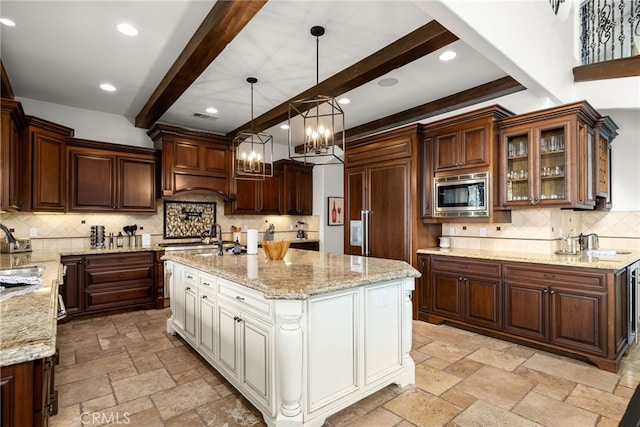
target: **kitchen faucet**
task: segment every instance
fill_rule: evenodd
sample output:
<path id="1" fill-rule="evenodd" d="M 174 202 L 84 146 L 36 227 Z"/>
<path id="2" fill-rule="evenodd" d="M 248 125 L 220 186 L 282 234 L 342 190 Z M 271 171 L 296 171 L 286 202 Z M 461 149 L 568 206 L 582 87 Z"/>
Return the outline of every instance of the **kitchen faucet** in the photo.
<path id="1" fill-rule="evenodd" d="M 7 243 L 11 244 L 16 242 L 16 239 L 8 228 L 2 224 L 0 224 L 0 228 L 5 234 Z"/>
<path id="2" fill-rule="evenodd" d="M 213 223 L 211 227 L 209 234 L 210 237 L 218 237 L 218 255 L 221 256 L 223 255 L 223 249 L 222 230 L 221 225 L 217 223 Z"/>

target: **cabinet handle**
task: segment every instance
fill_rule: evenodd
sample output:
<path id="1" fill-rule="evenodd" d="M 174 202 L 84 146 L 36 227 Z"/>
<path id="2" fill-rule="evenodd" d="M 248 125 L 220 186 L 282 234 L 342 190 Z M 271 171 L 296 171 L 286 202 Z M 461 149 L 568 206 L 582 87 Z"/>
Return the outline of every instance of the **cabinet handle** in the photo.
<path id="1" fill-rule="evenodd" d="M 234 316 L 234 320 L 239 323 L 242 321 L 243 321 L 243 319 L 237 316 Z"/>
<path id="2" fill-rule="evenodd" d="M 245 298 L 240 296 L 236 296 L 235 298 L 240 301 L 244 301 L 245 299 Z"/>
<path id="3" fill-rule="evenodd" d="M 186 278 L 189 279 L 193 279 L 193 276 L 189 275 L 187 275 Z"/>
<path id="4" fill-rule="evenodd" d="M 191 288 L 190 287 L 186 287 L 185 290 L 191 290 Z"/>
<path id="5" fill-rule="evenodd" d="M 543 291 L 544 294 L 548 293 L 548 289 L 546 287 Z"/>
<path id="6" fill-rule="evenodd" d="M 554 279 L 555 277 L 555 275 L 554 274 L 550 274 L 546 273 L 545 272 L 544 277 L 550 279 Z"/>
<path id="7" fill-rule="evenodd" d="M 211 285 L 207 282 L 202 282 L 203 285 L 209 286 Z"/>
<path id="8" fill-rule="evenodd" d="M 202 298 L 203 299 L 207 299 L 207 295 L 203 295 Z"/>

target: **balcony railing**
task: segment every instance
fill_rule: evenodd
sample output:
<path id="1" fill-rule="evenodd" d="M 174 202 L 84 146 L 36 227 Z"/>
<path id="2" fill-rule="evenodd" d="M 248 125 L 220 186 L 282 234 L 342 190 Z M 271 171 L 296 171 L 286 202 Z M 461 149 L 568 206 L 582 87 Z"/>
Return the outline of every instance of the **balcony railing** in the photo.
<path id="1" fill-rule="evenodd" d="M 586 0 L 581 5 L 580 13 L 581 25 L 581 59 L 583 65 L 591 64 L 638 55 L 640 50 L 640 0 Z"/>

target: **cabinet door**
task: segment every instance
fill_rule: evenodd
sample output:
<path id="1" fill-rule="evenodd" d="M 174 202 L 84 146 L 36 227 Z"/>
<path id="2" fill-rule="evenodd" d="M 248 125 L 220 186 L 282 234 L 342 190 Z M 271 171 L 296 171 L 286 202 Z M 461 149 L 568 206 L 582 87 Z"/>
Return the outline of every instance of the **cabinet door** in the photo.
<path id="1" fill-rule="evenodd" d="M 0 147 L 0 171 L 1 175 L 0 194 L 0 210 L 18 210 L 22 208 L 21 195 L 20 158 L 19 150 L 20 146 L 20 131 L 11 111 L 15 102 L 10 100 L 2 100 L 1 124 L 0 129 L 1 134 Z"/>
<path id="2" fill-rule="evenodd" d="M 502 305 L 502 301 L 501 284 L 500 280 L 493 280 L 470 276 L 465 276 L 464 280 L 465 292 L 464 290 L 465 300 L 464 308 L 465 312 L 464 317 L 467 322 L 495 329 L 501 329 L 502 325 L 501 315 Z"/>
<path id="3" fill-rule="evenodd" d="M 278 215 L 282 213 L 282 177 L 280 171 L 274 171 L 274 177 L 268 178 L 261 182 L 261 214 L 271 214 Z"/>
<path id="4" fill-rule="evenodd" d="M 235 184 L 236 186 L 236 199 L 234 203 L 235 206 L 233 214 L 255 214 L 259 212 L 259 190 L 260 184 L 258 181 L 250 180 L 236 180 Z"/>
<path id="5" fill-rule="evenodd" d="M 550 292 L 551 321 L 550 342 L 569 348 L 599 354 L 606 355 L 606 344 L 605 340 L 607 324 L 606 294 L 601 292 L 577 291 L 573 289 L 558 287 L 551 287 Z"/>
<path id="6" fill-rule="evenodd" d="M 238 312 L 219 303 L 218 308 L 217 324 L 219 329 L 218 340 L 218 353 L 220 367 L 230 374 L 238 382 L 240 373 L 239 366 L 240 330 L 237 325 L 239 317 Z"/>
<path id="7" fill-rule="evenodd" d="M 215 335 L 217 331 L 215 320 L 216 320 L 216 302 L 214 297 L 212 294 L 205 292 L 200 292 L 199 299 L 199 338 L 198 340 L 199 348 L 207 353 L 215 360 Z"/>
<path id="8" fill-rule="evenodd" d="M 481 166 L 490 164 L 488 157 L 489 149 L 488 145 L 491 139 L 486 126 L 478 126 L 461 130 L 460 162 L 460 166 L 469 167 Z"/>
<path id="9" fill-rule="evenodd" d="M 122 211 L 139 212 L 156 212 L 156 162 L 152 160 L 120 157 L 118 159 L 118 209 Z"/>
<path id="10" fill-rule="evenodd" d="M 271 328 L 267 325 L 243 313 L 241 314 L 242 336 L 243 347 L 240 353 L 244 356 L 243 364 L 242 387 L 249 393 L 260 400 L 266 408 L 270 408 L 271 394 L 271 368 L 270 351 L 272 339 L 271 338 Z"/>
<path id="11" fill-rule="evenodd" d="M 191 340 L 193 344 L 197 344 L 198 306 L 198 296 L 197 289 L 191 284 L 186 284 L 184 291 L 185 316 L 184 331 L 186 338 Z"/>
<path id="12" fill-rule="evenodd" d="M 527 127 L 522 128 L 515 128 L 501 134 L 501 150 L 503 161 L 501 171 L 501 178 L 504 184 L 500 186 L 501 206 L 516 207 L 531 207 L 534 190 L 534 165 L 530 153 L 533 137 L 531 129 Z"/>
<path id="13" fill-rule="evenodd" d="M 32 152 L 32 160 L 33 176 L 31 192 L 31 205 L 33 210 L 44 211 L 63 212 L 65 209 L 67 189 L 66 180 L 66 140 L 65 136 L 48 130 L 30 126 L 28 130 Z"/>
<path id="14" fill-rule="evenodd" d="M 460 275 L 453 274 L 448 272 L 432 271 L 430 276 L 431 286 L 432 311 L 434 314 L 453 319 L 463 319 L 463 309 L 462 305 L 464 302 L 463 294 L 464 290 L 463 286 L 464 282 L 460 280 Z"/>
<path id="15" fill-rule="evenodd" d="M 186 316 L 185 305 L 185 279 L 184 275 L 185 273 L 183 267 L 179 264 L 171 263 L 171 267 L 168 267 L 172 270 L 170 288 L 170 303 L 172 312 L 173 324 L 182 331 L 184 330 Z"/>
<path id="16" fill-rule="evenodd" d="M 63 299 L 68 316 L 72 316 L 83 312 L 84 308 L 83 295 L 84 297 L 83 272 L 83 257 L 61 257 L 61 263 L 64 267 L 65 271 L 63 283 L 59 288 L 59 292 Z"/>
<path id="17" fill-rule="evenodd" d="M 200 156 L 200 145 L 201 144 L 181 141 L 175 143 L 174 150 L 173 167 L 177 170 L 194 172 L 199 171 L 203 168 Z"/>
<path id="18" fill-rule="evenodd" d="M 548 304 L 547 299 L 548 289 L 546 286 L 512 281 L 504 281 L 505 296 L 504 311 L 504 331 L 520 336 L 527 337 L 542 341 L 548 341 Z"/>
<path id="19" fill-rule="evenodd" d="M 411 264 L 412 260 L 411 245 L 411 183 L 411 160 L 400 160 L 392 162 L 377 164 L 368 167 L 367 189 L 369 204 L 369 250 L 371 256 L 390 259 L 403 260 Z"/>
<path id="20" fill-rule="evenodd" d="M 459 167 L 458 152 L 460 133 L 456 130 L 445 131 L 445 130 L 434 135 L 433 142 L 434 140 L 434 152 L 435 170 L 437 171 Z"/>
<path id="21" fill-rule="evenodd" d="M 418 269 L 421 274 L 420 278 L 416 279 L 416 286 L 418 306 L 418 310 L 420 313 L 429 314 L 432 310 L 432 299 L 430 283 L 429 263 L 430 257 L 425 255 L 418 254 Z"/>
<path id="22" fill-rule="evenodd" d="M 286 213 L 292 215 L 312 215 L 312 208 L 313 176 L 311 168 L 290 167 L 286 166 L 284 172 L 285 193 L 286 203 Z"/>
<path id="23" fill-rule="evenodd" d="M 345 253 L 353 255 L 363 255 L 363 250 L 362 246 L 351 245 L 351 234 L 357 231 L 351 229 L 351 221 L 361 221 L 361 211 L 365 208 L 365 194 L 366 168 L 362 167 L 357 167 L 353 168 L 348 168 L 346 172 L 345 183 L 345 197 L 346 207 L 345 205 L 344 243 Z"/>
<path id="24" fill-rule="evenodd" d="M 70 210 L 75 211 L 113 211 L 116 207 L 116 194 L 115 181 L 116 161 L 115 156 L 107 155 L 89 151 L 74 150 L 70 150 Z"/>

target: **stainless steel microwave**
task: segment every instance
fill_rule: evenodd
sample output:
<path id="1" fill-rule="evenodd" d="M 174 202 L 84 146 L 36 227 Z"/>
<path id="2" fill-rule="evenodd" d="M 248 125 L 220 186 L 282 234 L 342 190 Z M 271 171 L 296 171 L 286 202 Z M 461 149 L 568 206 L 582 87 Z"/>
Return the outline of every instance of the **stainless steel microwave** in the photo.
<path id="1" fill-rule="evenodd" d="M 483 172 L 452 176 L 434 178 L 433 189 L 433 197 L 434 217 L 448 217 L 452 218 L 461 217 L 489 217 L 489 172 Z"/>

